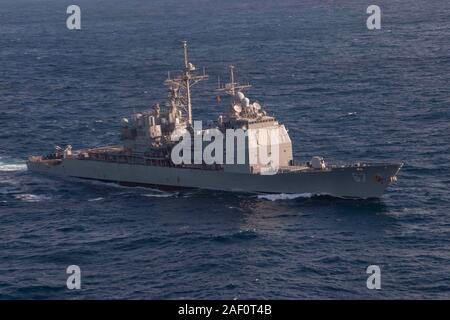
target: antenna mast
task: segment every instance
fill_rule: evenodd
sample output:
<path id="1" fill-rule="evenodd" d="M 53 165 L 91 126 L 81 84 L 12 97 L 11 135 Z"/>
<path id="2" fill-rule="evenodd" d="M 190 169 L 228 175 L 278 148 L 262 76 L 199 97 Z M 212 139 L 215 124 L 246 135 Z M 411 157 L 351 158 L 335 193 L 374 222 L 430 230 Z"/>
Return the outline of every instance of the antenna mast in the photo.
<path id="1" fill-rule="evenodd" d="M 242 91 L 251 87 L 251 85 L 249 84 L 242 85 L 237 82 L 235 82 L 235 78 L 234 71 L 235 67 L 232 65 L 230 65 L 230 83 L 225 84 L 222 88 L 219 83 L 219 86 L 218 91 L 224 92 L 228 94 L 233 97 L 237 96 L 236 95 L 236 92 Z"/>
<path id="2" fill-rule="evenodd" d="M 192 108 L 191 91 L 191 87 L 200 81 L 208 79 L 208 74 L 207 76 L 204 69 L 202 75 L 196 75 L 194 72 L 196 69 L 194 65 L 190 63 L 188 57 L 187 42 L 183 40 L 184 60 L 184 68 L 181 74 L 172 78 L 173 79 L 168 78 L 164 83 L 171 88 L 175 87 L 176 88 L 182 87 L 184 89 L 185 95 L 184 99 L 180 99 L 186 108 L 188 124 L 192 125 Z"/>

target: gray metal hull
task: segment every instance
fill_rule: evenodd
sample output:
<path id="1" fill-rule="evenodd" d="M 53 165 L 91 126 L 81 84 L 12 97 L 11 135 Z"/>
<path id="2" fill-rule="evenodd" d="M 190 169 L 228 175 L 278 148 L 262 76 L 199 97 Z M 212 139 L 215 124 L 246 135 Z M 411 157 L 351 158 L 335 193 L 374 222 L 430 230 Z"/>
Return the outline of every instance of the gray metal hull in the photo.
<path id="1" fill-rule="evenodd" d="M 291 171 L 270 175 L 231 173 L 222 171 L 150 166 L 75 159 L 63 159 L 60 165 L 51 165 L 44 162 L 29 161 L 27 164 L 30 171 L 59 176 L 98 180 L 129 184 L 187 188 L 196 188 L 237 192 L 258 193 L 280 193 L 297 194 L 308 193 L 353 198 L 376 198 L 381 196 L 400 169 L 401 164 L 388 164 L 372 165 L 364 167 L 350 167 L 334 168 L 329 170 Z"/>

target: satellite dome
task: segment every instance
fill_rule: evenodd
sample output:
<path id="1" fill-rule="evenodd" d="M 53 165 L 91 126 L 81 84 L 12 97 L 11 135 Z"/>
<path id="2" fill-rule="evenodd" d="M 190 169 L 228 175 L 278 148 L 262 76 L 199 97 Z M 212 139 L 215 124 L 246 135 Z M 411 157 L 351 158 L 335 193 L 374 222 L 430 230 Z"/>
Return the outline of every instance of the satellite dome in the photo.
<path id="1" fill-rule="evenodd" d="M 237 95 L 240 101 L 241 100 L 242 101 L 245 97 L 245 96 L 242 92 L 238 92 Z"/>
<path id="2" fill-rule="evenodd" d="M 244 98 L 243 101 L 244 106 L 248 107 L 250 104 L 250 100 L 248 98 Z"/>

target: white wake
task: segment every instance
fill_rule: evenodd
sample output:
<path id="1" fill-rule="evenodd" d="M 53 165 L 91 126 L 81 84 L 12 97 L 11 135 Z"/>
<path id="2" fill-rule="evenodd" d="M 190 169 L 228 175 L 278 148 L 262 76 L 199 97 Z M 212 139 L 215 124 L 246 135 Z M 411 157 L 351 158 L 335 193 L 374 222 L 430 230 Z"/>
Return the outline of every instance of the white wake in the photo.
<path id="1" fill-rule="evenodd" d="M 22 171 L 26 170 L 27 167 L 25 163 L 9 163 L 2 161 L 2 158 L 0 158 L 0 172 L 5 172 Z"/>
<path id="2" fill-rule="evenodd" d="M 272 201 L 287 200 L 291 200 L 299 198 L 310 198 L 314 195 L 310 193 L 294 194 L 288 194 L 282 193 L 280 194 L 270 194 L 260 195 L 256 196 L 260 199 L 263 199 Z"/>

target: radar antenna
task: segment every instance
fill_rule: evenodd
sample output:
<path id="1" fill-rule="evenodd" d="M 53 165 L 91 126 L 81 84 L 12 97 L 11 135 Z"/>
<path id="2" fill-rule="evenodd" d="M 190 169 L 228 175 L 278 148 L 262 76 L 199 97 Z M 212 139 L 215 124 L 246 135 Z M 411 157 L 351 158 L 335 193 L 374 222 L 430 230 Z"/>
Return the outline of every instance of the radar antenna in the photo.
<path id="1" fill-rule="evenodd" d="M 242 85 L 237 82 L 235 82 L 234 68 L 236 68 L 232 65 L 230 65 L 230 83 L 225 84 L 224 86 L 220 86 L 220 82 L 219 84 L 218 91 L 227 93 L 228 94 L 234 98 L 236 96 L 237 92 L 241 92 L 246 89 L 253 87 L 249 84 Z"/>
<path id="2" fill-rule="evenodd" d="M 184 67 L 183 71 L 176 76 L 171 78 L 169 72 L 168 79 L 163 83 L 170 88 L 168 89 L 179 88 L 183 89 L 183 92 L 179 98 L 179 102 L 183 105 L 185 110 L 187 113 L 187 119 L 189 124 L 192 125 L 192 108 L 191 91 L 191 87 L 200 81 L 208 79 L 208 74 L 207 76 L 205 72 L 205 68 L 202 75 L 196 75 L 194 72 L 196 69 L 194 65 L 189 62 L 188 58 L 187 41 L 183 41 L 184 57 Z"/>

